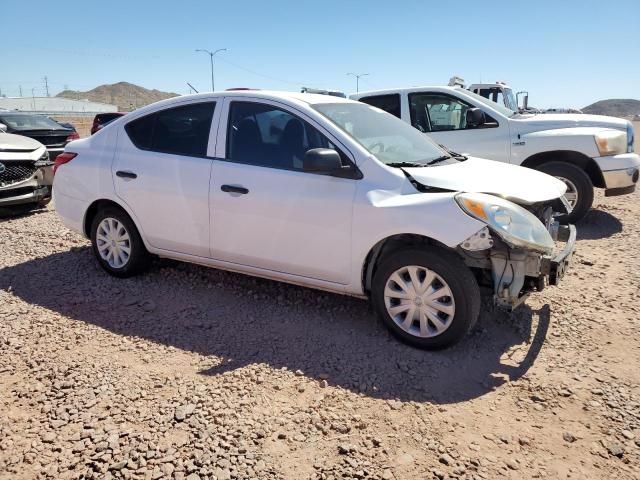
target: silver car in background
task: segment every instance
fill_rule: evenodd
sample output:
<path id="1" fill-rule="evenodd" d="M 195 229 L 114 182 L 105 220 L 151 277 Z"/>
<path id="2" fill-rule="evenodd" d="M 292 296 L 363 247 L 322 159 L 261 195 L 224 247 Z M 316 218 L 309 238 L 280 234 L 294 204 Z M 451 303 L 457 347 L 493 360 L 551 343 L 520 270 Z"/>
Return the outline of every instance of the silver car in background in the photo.
<path id="1" fill-rule="evenodd" d="M 31 138 L 19 135 L 10 134 L 0 129 L 0 210 L 5 210 L 28 207 L 35 208 L 44 206 L 50 201 L 51 197 L 53 174 L 53 164 L 50 160 L 46 147 L 39 142 Z"/>

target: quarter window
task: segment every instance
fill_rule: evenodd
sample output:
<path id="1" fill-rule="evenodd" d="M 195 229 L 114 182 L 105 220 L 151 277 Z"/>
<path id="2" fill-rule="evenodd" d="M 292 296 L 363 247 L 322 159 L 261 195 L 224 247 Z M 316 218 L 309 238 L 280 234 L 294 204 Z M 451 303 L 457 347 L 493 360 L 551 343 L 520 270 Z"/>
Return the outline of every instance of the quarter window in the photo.
<path id="1" fill-rule="evenodd" d="M 125 128 L 129 137 L 136 147 L 157 152 L 191 156 L 206 156 L 211 123 L 215 106 L 214 102 L 192 104 L 168 109 L 151 114 L 128 123 Z"/>
<path id="2" fill-rule="evenodd" d="M 458 130 L 463 130 L 468 128 L 466 124 L 466 112 L 470 109 L 475 107 L 470 104 L 450 95 L 434 93 L 415 93 L 409 95 L 410 110 L 411 122 L 414 127 L 423 132 L 432 132 Z M 497 126 L 497 122 L 485 114 L 487 119 L 487 126 Z"/>
<path id="3" fill-rule="evenodd" d="M 343 153 L 313 126 L 286 111 L 270 105 L 251 102 L 232 102 L 230 108 L 227 138 L 226 159 L 241 163 L 291 170 L 302 170 L 304 156 L 307 151 L 314 148 L 330 148 L 336 150 L 341 156 L 343 165 L 350 165 L 349 159 Z"/>
<path id="4" fill-rule="evenodd" d="M 370 105 L 378 108 L 397 117 L 397 118 L 401 118 L 401 111 L 400 94 L 391 94 L 387 95 L 381 95 L 364 97 L 359 100 Z"/>

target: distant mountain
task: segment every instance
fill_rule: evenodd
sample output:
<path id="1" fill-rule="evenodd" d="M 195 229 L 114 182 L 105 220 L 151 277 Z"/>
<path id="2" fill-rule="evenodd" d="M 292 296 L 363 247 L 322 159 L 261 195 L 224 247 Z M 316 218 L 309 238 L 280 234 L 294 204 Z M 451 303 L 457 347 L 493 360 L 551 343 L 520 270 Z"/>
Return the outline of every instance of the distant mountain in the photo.
<path id="1" fill-rule="evenodd" d="M 630 99 L 610 99 L 606 100 L 602 100 L 592 104 L 582 109 L 583 113 L 604 115 L 627 118 L 631 118 L 637 115 L 640 115 L 640 100 Z"/>
<path id="2" fill-rule="evenodd" d="M 69 90 L 64 90 L 55 96 L 64 98 L 85 100 L 117 105 L 119 111 L 128 111 L 165 99 L 178 96 L 178 94 L 156 90 L 157 89 L 150 90 L 143 87 L 126 82 L 117 82 L 119 83 L 101 85 L 91 90 L 85 92 Z"/>

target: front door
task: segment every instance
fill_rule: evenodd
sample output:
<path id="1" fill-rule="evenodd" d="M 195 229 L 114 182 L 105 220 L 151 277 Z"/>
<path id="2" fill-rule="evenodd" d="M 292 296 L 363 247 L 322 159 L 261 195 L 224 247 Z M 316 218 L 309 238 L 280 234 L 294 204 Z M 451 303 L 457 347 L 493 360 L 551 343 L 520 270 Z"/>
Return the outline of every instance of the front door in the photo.
<path id="1" fill-rule="evenodd" d="M 350 162 L 348 156 L 342 151 L 308 119 L 280 104 L 263 100 L 239 101 L 229 99 L 225 105 L 219 138 L 226 136 L 226 142 L 218 141 L 218 158 L 213 165 L 210 196 L 211 200 L 211 258 L 262 269 L 341 284 L 348 284 L 350 277 L 352 202 L 355 194 L 357 180 L 314 174 L 303 171 L 302 162 L 305 152 L 311 148 L 334 148 L 340 152 L 344 162 Z"/>
<path id="2" fill-rule="evenodd" d="M 126 124 L 118 135 L 118 146 L 112 167 L 113 179 L 117 195 L 125 202 L 134 214 L 147 242 L 155 248 L 186 254 L 209 257 L 209 184 L 212 161 L 206 154 L 215 150 L 215 132 L 209 141 L 215 107 L 215 102 L 197 102 L 166 109 L 134 120 Z"/>
<path id="3" fill-rule="evenodd" d="M 505 162 L 510 162 L 510 138 L 508 122 L 499 123 L 496 119 L 487 116 L 487 124 L 477 128 L 471 128 L 466 125 L 466 111 L 474 106 L 461 99 L 446 93 L 432 92 L 416 92 L 409 95 L 409 102 L 411 121 L 413 126 L 426 133 L 437 143 L 443 145 L 449 149 L 461 154 L 467 154 L 478 157 Z"/>

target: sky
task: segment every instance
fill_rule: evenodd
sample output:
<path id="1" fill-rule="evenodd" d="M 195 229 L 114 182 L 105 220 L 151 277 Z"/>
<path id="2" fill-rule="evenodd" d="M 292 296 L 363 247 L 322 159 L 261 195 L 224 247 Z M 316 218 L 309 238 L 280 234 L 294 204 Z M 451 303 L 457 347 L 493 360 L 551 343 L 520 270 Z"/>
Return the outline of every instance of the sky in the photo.
<path id="1" fill-rule="evenodd" d="M 3 32 L 0 50 L 0 90 L 3 95 L 18 96 L 21 87 L 24 96 L 44 96 L 46 75 L 51 96 L 66 88 L 85 91 L 106 83 L 123 81 L 180 94 L 189 93 L 188 81 L 201 92 L 212 90 L 209 57 L 195 49 L 228 49 L 215 56 L 215 90 L 237 87 L 298 91 L 303 86 L 355 92 L 357 81 L 346 73 L 369 73 L 360 79 L 360 90 L 430 85 L 446 85 L 452 75 L 459 75 L 468 83 L 506 81 L 515 91 L 528 90 L 530 105 L 537 107 L 582 107 L 605 98 L 640 98 L 640 0 L 579 0 L 443 1 L 256 0 L 228 1 L 177 1 L 116 0 L 100 1 L 0 0 L 0 28 Z"/>

